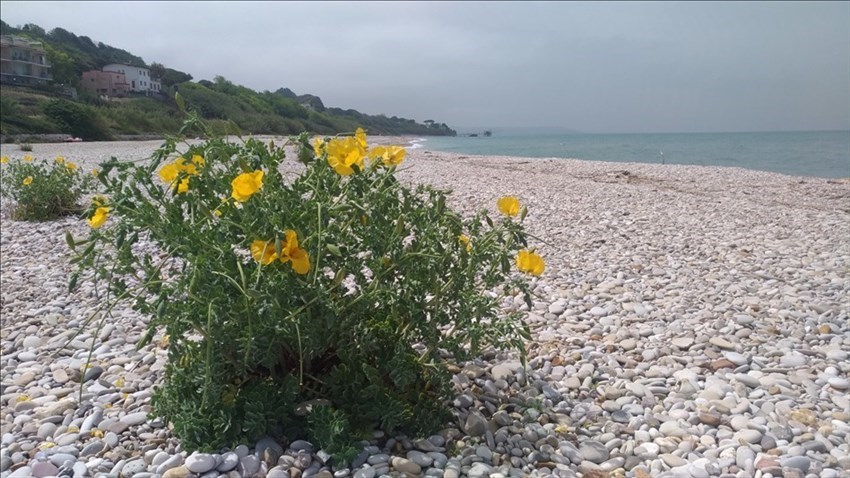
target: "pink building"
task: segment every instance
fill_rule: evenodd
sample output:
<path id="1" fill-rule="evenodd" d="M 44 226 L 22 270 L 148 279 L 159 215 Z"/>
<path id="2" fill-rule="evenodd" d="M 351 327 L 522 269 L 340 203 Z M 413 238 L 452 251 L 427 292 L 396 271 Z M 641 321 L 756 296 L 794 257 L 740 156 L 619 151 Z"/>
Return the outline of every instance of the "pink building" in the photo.
<path id="1" fill-rule="evenodd" d="M 82 73 L 81 87 L 87 91 L 100 96 L 119 97 L 127 96 L 130 90 L 130 86 L 127 82 L 124 74 L 115 72 L 93 70 Z"/>

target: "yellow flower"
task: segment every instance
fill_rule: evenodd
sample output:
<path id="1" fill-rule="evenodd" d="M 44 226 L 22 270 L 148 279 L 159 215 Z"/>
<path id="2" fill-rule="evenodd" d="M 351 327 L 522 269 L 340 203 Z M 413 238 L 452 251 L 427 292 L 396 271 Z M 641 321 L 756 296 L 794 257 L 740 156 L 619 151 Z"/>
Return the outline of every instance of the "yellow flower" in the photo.
<path id="1" fill-rule="evenodd" d="M 187 177 L 183 179 L 179 182 L 178 189 L 178 193 L 184 193 L 188 191 L 189 189 L 189 178 Z"/>
<path id="2" fill-rule="evenodd" d="M 25 155 L 23 158 L 24 161 L 27 162 L 31 162 L 33 161 L 33 157 L 30 155 Z"/>
<path id="3" fill-rule="evenodd" d="M 181 156 L 171 163 L 167 164 L 160 169 L 159 174 L 162 181 L 171 184 L 172 186 L 181 172 L 190 175 L 198 175 L 197 167 L 203 167 L 205 163 L 204 159 L 198 155 L 194 155 L 189 163 Z M 182 193 L 188 191 L 188 178 L 184 178 L 178 186 L 178 193 Z"/>
<path id="4" fill-rule="evenodd" d="M 323 139 L 321 138 L 316 138 L 314 141 L 313 146 L 316 157 L 320 157 L 324 152 L 325 148 L 325 143 Z"/>
<path id="5" fill-rule="evenodd" d="M 62 164 L 65 162 L 65 158 L 61 156 L 58 156 L 55 158 L 55 162 L 58 164 Z"/>
<path id="6" fill-rule="evenodd" d="M 29 176 L 22 180 L 23 185 L 28 186 L 33 182 L 33 177 L 31 176 Z"/>
<path id="7" fill-rule="evenodd" d="M 103 207 L 97 207 L 92 217 L 88 219 L 88 222 L 93 229 L 98 229 L 106 222 L 110 208 L 101 206 Z"/>
<path id="8" fill-rule="evenodd" d="M 275 250 L 275 246 L 274 242 L 270 241 L 254 240 L 250 246 L 251 253 L 255 261 L 259 262 L 263 265 L 267 265 L 276 260 L 278 256 Z"/>
<path id="9" fill-rule="evenodd" d="M 397 146 L 377 146 L 370 151 L 370 157 L 373 159 L 381 159 L 383 164 L 386 166 L 391 166 L 398 165 L 402 162 L 406 155 L 406 151 L 403 147 Z"/>
<path id="10" fill-rule="evenodd" d="M 310 268 L 310 262 L 308 253 L 304 250 L 299 248 L 296 231 L 291 230 L 285 230 L 286 241 L 283 246 L 280 261 L 284 263 L 291 261 L 291 265 L 295 272 L 302 275 L 307 273 Z"/>
<path id="11" fill-rule="evenodd" d="M 463 244 L 465 245 L 467 252 L 470 252 L 472 247 L 471 246 L 470 240 L 468 236 L 464 235 L 459 235 L 458 237 L 458 241 Z"/>
<path id="12" fill-rule="evenodd" d="M 0 164 L 7 164 L 9 161 L 9 157 L 7 156 L 2 156 L 4 157 L 0 158 Z"/>
<path id="13" fill-rule="evenodd" d="M 177 177 L 180 171 L 179 167 L 175 162 L 164 165 L 160 170 L 159 175 L 162 181 L 166 183 L 173 183 Z"/>
<path id="14" fill-rule="evenodd" d="M 520 209 L 520 203 L 517 197 L 513 196 L 506 196 L 498 199 L 498 207 L 500 211 L 504 214 L 508 216 L 515 216 L 519 213 Z"/>
<path id="15" fill-rule="evenodd" d="M 545 268 L 545 264 L 542 258 L 534 252 L 527 250 L 520 250 L 516 258 L 517 268 L 522 272 L 529 273 L 533 275 L 538 276 L 542 274 Z"/>
<path id="16" fill-rule="evenodd" d="M 231 196 L 239 202 L 245 202 L 254 194 L 258 192 L 263 187 L 263 178 L 264 172 L 261 170 L 257 170 L 251 173 L 245 173 L 241 174 L 232 180 L 232 191 Z"/>
<path id="17" fill-rule="evenodd" d="M 91 173 L 94 177 L 97 177 L 99 173 L 99 172 L 96 168 L 92 170 Z"/>
<path id="18" fill-rule="evenodd" d="M 339 174 L 345 176 L 352 174 L 354 170 L 352 166 L 357 165 L 361 170 L 363 166 L 363 159 L 365 152 L 365 148 L 361 146 L 360 141 L 353 137 L 333 139 L 327 143 L 326 147 L 328 164 Z"/>
<path id="19" fill-rule="evenodd" d="M 367 137 L 365 132 L 362 128 L 358 128 L 355 133 L 355 138 L 359 144 L 361 148 L 366 149 L 367 147 Z"/>
<path id="20" fill-rule="evenodd" d="M 77 165 L 69 161 L 68 161 L 64 163 L 66 168 L 69 170 L 73 171 L 74 170 L 77 168 Z"/>

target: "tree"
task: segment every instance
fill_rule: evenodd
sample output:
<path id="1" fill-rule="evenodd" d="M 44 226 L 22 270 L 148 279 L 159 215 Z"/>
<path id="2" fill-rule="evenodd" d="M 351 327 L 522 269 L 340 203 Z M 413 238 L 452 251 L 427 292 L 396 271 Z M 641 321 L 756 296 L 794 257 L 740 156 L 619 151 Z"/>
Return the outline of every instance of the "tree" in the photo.
<path id="1" fill-rule="evenodd" d="M 76 70 L 75 62 L 68 54 L 53 47 L 45 41 L 44 46 L 46 53 L 47 60 L 51 66 L 51 72 L 54 82 L 59 84 L 77 86 L 80 82 L 80 78 Z"/>
<path id="2" fill-rule="evenodd" d="M 166 67 L 160 63 L 153 62 L 150 66 L 151 77 L 159 79 L 163 87 L 169 87 L 183 82 L 191 81 L 193 77 L 189 74 Z"/>

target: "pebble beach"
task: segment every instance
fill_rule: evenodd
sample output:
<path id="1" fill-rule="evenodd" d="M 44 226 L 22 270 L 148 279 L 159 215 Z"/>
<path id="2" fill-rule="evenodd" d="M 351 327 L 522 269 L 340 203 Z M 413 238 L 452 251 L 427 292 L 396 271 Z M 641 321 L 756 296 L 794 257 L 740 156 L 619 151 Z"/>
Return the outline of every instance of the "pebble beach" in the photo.
<path id="1" fill-rule="evenodd" d="M 487 351 L 477 360 L 455 366 L 454 422 L 432 437 L 385 436 L 378 431 L 352 463 L 334 465 L 325 451 L 306 441 L 277 442 L 269 438 L 216 453 L 187 453 L 161 420 L 148 414 L 152 392 L 163 371 L 167 354 L 159 339 L 138 351 L 134 348 L 148 321 L 126 306 L 114 309 L 115 318 L 98 331 L 83 325 L 99 304 L 92 285 L 83 282 L 73 294 L 66 289 L 72 269 L 64 232 L 85 236 L 89 226 L 77 217 L 35 224 L 11 220 L 9 201 L 0 203 L 0 314 L 2 318 L 0 398 L 0 477 L 240 478 L 508 477 L 850 478 L 850 182 L 731 168 L 465 155 L 410 148 L 398 174 L 400 180 L 453 190 L 449 203 L 466 217 L 482 207 L 495 211 L 498 197 L 514 194 L 529 210 L 525 225 L 547 268 L 533 283 L 533 307 L 529 310 L 520 297 L 505 297 L 503 309 L 525 311 L 535 339 L 527 345 L 528 365 L 523 368 L 515 351 Z M 14 159 L 29 153 L 38 159 L 62 156 L 88 171 L 113 156 L 123 160 L 146 160 L 161 141 L 35 144 L 32 154 L 3 143 L 0 153 Z M 292 154 L 283 168 L 295 175 L 300 167 Z M 405 143 L 409 138 L 370 138 L 370 142 Z M 93 347 L 93 367 L 85 369 L 86 357 Z"/>

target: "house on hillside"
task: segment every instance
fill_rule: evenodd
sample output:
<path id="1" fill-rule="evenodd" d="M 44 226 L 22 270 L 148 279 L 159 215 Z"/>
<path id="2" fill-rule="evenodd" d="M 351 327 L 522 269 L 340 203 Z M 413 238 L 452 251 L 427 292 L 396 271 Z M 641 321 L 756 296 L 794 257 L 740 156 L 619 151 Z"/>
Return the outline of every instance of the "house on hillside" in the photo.
<path id="1" fill-rule="evenodd" d="M 123 74 L 129 86 L 130 91 L 136 93 L 142 93 L 149 96 L 159 94 L 161 90 L 161 84 L 159 80 L 151 78 L 149 68 L 139 67 L 121 64 L 109 64 L 102 68 L 102 72 L 111 72 Z"/>
<path id="2" fill-rule="evenodd" d="M 130 84 L 126 81 L 126 77 L 123 73 L 119 73 L 106 71 L 92 70 L 92 71 L 83 72 L 80 85 L 83 89 L 97 96 L 116 97 L 127 97 L 130 91 Z"/>
<path id="3" fill-rule="evenodd" d="M 0 39 L 0 82 L 8 84 L 29 85 L 45 84 L 53 79 L 50 74 L 50 65 L 46 58 L 46 52 L 42 43 L 25 38 L 11 35 L 2 35 Z"/>

